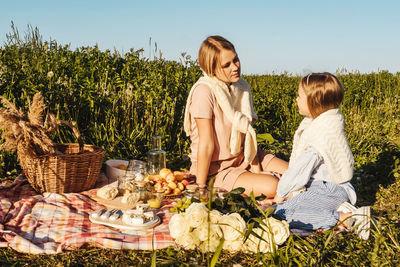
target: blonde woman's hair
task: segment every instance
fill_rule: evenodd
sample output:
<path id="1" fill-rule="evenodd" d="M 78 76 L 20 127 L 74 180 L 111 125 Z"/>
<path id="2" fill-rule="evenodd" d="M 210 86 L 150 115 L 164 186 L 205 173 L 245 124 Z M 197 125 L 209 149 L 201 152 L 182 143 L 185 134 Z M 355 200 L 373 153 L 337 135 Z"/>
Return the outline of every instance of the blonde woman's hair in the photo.
<path id="1" fill-rule="evenodd" d="M 329 109 L 338 108 L 343 100 L 344 94 L 344 89 L 337 77 L 329 73 L 325 72 L 326 73 L 312 73 L 302 78 L 300 82 L 300 85 L 303 89 L 307 97 L 307 102 L 312 118 L 316 118 L 321 114 Z"/>
<path id="2" fill-rule="evenodd" d="M 220 60 L 220 55 L 222 50 L 225 49 L 230 50 L 236 53 L 235 49 L 232 43 L 227 40 L 221 36 L 208 36 L 203 42 L 200 47 L 198 57 L 199 63 L 201 68 L 207 75 L 211 77 L 215 76 L 215 72 L 218 64 Z"/>

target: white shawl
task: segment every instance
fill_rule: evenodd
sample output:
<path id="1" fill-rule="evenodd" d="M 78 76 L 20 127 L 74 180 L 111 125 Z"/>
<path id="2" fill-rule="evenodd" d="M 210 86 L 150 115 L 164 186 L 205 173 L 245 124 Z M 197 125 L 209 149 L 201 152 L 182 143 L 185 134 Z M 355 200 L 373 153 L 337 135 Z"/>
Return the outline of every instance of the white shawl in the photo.
<path id="1" fill-rule="evenodd" d="M 184 120 L 184 129 L 187 135 L 189 136 L 191 132 L 191 115 L 189 111 L 192 95 L 195 88 L 200 84 L 204 84 L 208 86 L 215 96 L 218 104 L 227 118 L 231 121 L 232 125 L 230 140 L 230 152 L 233 156 L 240 152 L 241 142 L 241 137 L 240 133 L 244 133 L 245 137 L 244 152 L 245 162 L 251 162 L 254 158 L 257 152 L 257 143 L 256 134 L 251 124 L 253 120 L 257 120 L 257 116 L 254 111 L 251 92 L 248 84 L 245 80 L 241 79 L 230 86 L 231 92 L 226 84 L 215 77 L 209 77 L 204 72 L 204 76 L 199 78 L 199 79 L 192 87 L 189 93 L 186 105 Z"/>
<path id="2" fill-rule="evenodd" d="M 344 118 L 338 109 L 332 109 L 320 114 L 316 119 L 306 118 L 303 119 L 295 133 L 293 143 L 293 147 L 289 163 L 289 166 L 294 163 L 298 156 L 308 148 L 311 147 L 315 148 L 323 158 L 333 181 L 338 184 L 350 181 L 353 174 L 353 168 L 354 162 L 353 155 L 347 141 L 344 130 Z"/>

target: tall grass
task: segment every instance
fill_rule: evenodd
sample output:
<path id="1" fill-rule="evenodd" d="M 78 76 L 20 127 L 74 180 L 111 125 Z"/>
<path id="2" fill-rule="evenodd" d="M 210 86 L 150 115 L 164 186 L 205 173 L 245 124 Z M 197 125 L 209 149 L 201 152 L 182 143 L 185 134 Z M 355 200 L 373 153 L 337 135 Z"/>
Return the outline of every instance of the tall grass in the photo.
<path id="1" fill-rule="evenodd" d="M 106 158 L 143 158 L 149 148 L 148 142 L 153 134 L 164 135 L 163 147 L 167 152 L 168 163 L 172 168 L 190 167 L 185 155 L 189 152 L 189 141 L 183 131 L 183 113 L 186 98 L 191 86 L 201 74 L 198 64 L 189 57 L 183 56 L 180 62 L 168 61 L 160 57 L 146 58 L 141 50 L 132 50 L 122 55 L 115 51 L 100 51 L 97 46 L 79 48 L 72 51 L 68 45 L 60 45 L 55 40 L 43 41 L 37 29 L 30 27 L 22 39 L 16 28 L 12 27 L 6 42 L 0 49 L 0 94 L 15 102 L 17 106 L 26 108 L 27 99 L 32 97 L 38 91 L 42 92 L 48 106 L 48 111 L 57 115 L 59 119 L 76 121 L 86 143 L 100 145 L 107 151 Z M 336 73 L 345 88 L 345 97 L 342 110 L 346 120 L 346 133 L 355 158 L 355 172 L 353 182 L 358 193 L 358 204 L 373 205 L 373 213 L 378 219 L 379 225 L 369 241 L 363 242 L 348 233 L 327 232 L 303 239 L 296 237 L 292 238 L 274 254 L 261 255 L 257 257 L 241 254 L 233 255 L 223 252 L 218 260 L 221 265 L 236 263 L 255 265 L 259 261 L 274 265 L 379 265 L 399 263 L 397 256 L 399 252 L 400 168 L 400 73 L 393 74 L 386 71 L 368 74 L 340 72 Z M 302 118 L 298 113 L 295 101 L 299 77 L 287 74 L 245 76 L 252 89 L 255 109 L 259 117 L 256 127 L 257 133 L 271 133 L 276 140 L 273 144 L 259 144 L 286 160 L 289 156 L 293 134 Z M 96 249 L 40 258 L 14 253 L 6 249 L 2 251 L 6 263 L 33 263 L 37 261 L 43 264 L 61 263 L 68 264 L 79 264 L 78 257 L 84 257 L 82 262 L 102 264 L 118 264 L 123 258 L 127 264 L 152 264 L 151 252 L 121 252 Z M 205 258 L 203 254 L 166 249 L 157 252 L 157 261 L 178 266 L 185 262 L 202 265 Z M 16 176 L 20 171 L 15 155 L 0 151 L 0 178 Z M 74 137 L 68 129 L 60 129 L 53 139 L 59 142 L 75 142 Z"/>

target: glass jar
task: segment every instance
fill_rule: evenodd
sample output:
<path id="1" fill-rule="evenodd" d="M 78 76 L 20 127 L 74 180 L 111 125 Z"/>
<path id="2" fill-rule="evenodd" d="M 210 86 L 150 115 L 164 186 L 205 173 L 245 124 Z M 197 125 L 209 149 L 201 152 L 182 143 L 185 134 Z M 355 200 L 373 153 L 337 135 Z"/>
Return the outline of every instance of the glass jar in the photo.
<path id="1" fill-rule="evenodd" d="M 153 136 L 152 139 L 152 149 L 147 152 L 147 171 L 149 175 L 158 174 L 160 170 L 166 167 L 166 153 L 165 151 L 161 149 L 161 136 Z"/>
<path id="2" fill-rule="evenodd" d="M 118 189 L 123 192 L 125 189 L 125 185 L 129 183 L 130 185 L 134 185 L 136 180 L 143 180 L 145 177 L 147 172 L 146 171 L 146 163 L 142 161 L 131 159 L 133 160 L 129 160 L 127 168 L 124 176 L 119 176 L 118 179 Z"/>
<path id="3" fill-rule="evenodd" d="M 141 161 L 138 161 L 134 167 L 135 175 L 135 181 L 143 181 L 147 175 L 146 163 Z"/>
<path id="4" fill-rule="evenodd" d="M 184 192 L 184 196 L 188 199 L 199 199 L 199 194 L 198 185 L 196 184 L 190 184 L 186 186 L 186 190 Z"/>
<path id="5" fill-rule="evenodd" d="M 224 199 L 224 194 L 228 193 L 229 192 L 225 189 L 220 187 L 214 187 L 213 190 L 213 200 L 218 199 Z"/>
<path id="6" fill-rule="evenodd" d="M 209 191 L 207 185 L 203 185 L 198 187 L 199 195 L 199 200 L 204 203 L 207 203 L 209 199 Z"/>
<path id="7" fill-rule="evenodd" d="M 164 199 L 164 192 L 155 192 L 151 194 L 147 202 L 150 206 L 150 208 L 159 209 L 161 206 L 162 202 Z"/>
<path id="8" fill-rule="evenodd" d="M 146 186 L 146 182 L 144 181 L 137 181 L 136 184 L 139 195 L 139 201 L 143 201 L 143 203 L 146 203 L 149 198 L 150 198 L 151 194 L 151 192 L 150 191 L 146 189 L 145 184 Z"/>

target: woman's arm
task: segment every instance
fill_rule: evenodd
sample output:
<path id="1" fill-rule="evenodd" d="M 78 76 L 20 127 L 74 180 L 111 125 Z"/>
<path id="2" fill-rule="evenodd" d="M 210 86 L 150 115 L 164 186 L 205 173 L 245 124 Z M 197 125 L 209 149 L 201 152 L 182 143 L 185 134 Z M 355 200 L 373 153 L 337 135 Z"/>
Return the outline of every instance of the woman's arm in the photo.
<path id="1" fill-rule="evenodd" d="M 213 128 L 211 119 L 206 119 L 194 118 L 197 125 L 199 136 L 199 140 L 197 156 L 197 165 L 196 182 L 201 186 L 206 185 L 210 164 L 212 155 L 214 151 L 214 147 Z"/>

